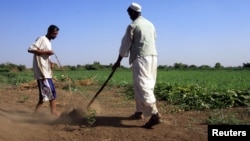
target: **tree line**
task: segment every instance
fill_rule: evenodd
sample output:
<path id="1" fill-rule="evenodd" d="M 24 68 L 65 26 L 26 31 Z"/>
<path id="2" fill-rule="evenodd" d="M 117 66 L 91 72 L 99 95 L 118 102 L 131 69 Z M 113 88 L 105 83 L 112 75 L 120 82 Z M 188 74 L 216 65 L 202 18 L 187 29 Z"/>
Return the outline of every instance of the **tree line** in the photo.
<path id="1" fill-rule="evenodd" d="M 180 69 L 250 69 L 250 63 L 243 63 L 242 66 L 236 66 L 224 67 L 221 63 L 217 62 L 214 66 L 204 65 L 196 66 L 198 65 L 189 65 L 181 63 L 175 63 L 172 65 L 159 65 L 158 68 L 159 70 L 163 70 Z M 95 61 L 91 64 L 80 65 L 79 63 L 77 66 L 71 65 L 59 66 L 58 64 L 54 63 L 52 65 L 54 70 L 55 69 L 59 69 L 61 68 L 69 70 L 97 70 L 108 69 L 112 68 L 113 64 L 105 65 L 99 63 L 101 62 Z M 0 72 L 21 71 L 30 70 L 24 65 L 19 65 L 11 63 L 7 62 L 9 63 L 4 63 L 0 64 Z M 129 69 L 128 67 L 122 66 L 119 68 L 124 69 Z"/>

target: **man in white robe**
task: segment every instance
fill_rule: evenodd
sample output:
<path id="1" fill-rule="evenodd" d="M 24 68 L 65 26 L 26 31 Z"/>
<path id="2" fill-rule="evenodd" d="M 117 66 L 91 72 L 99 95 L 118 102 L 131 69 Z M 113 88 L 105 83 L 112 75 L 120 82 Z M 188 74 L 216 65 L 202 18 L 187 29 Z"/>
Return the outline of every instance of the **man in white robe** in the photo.
<path id="1" fill-rule="evenodd" d="M 136 110 L 134 116 L 136 119 L 140 119 L 146 116 L 152 116 L 149 120 L 143 127 L 147 128 L 151 128 L 156 124 L 160 123 L 160 115 L 157 108 L 156 103 L 156 99 L 154 93 L 154 89 L 156 81 L 157 71 L 157 52 L 155 43 L 156 37 L 156 31 L 154 25 L 148 20 L 141 15 L 141 7 L 138 3 L 133 3 L 128 7 L 127 11 L 132 21 L 132 23 L 128 25 L 126 32 L 122 40 L 119 52 L 118 58 L 113 67 L 115 69 L 120 66 L 120 63 L 123 57 L 129 57 L 129 62 L 132 66 L 133 82 L 135 96 L 136 106 Z"/>

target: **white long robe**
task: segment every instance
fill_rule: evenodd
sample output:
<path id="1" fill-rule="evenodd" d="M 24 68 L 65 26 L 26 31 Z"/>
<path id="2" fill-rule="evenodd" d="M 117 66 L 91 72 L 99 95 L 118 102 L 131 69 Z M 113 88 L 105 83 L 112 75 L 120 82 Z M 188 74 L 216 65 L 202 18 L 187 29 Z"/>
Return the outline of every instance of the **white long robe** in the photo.
<path id="1" fill-rule="evenodd" d="M 154 93 L 154 89 L 156 81 L 157 73 L 157 57 L 155 56 L 147 56 L 143 57 L 140 57 L 136 58 L 133 62 L 132 69 L 133 75 L 134 89 L 136 104 L 136 111 L 139 112 L 144 112 L 142 113 L 146 116 L 148 116 L 152 114 L 156 114 L 158 111 L 155 104 L 156 104 L 156 99 Z"/>
<path id="2" fill-rule="evenodd" d="M 156 105 L 156 99 L 154 93 L 154 89 L 156 81 L 157 71 L 157 53 L 155 44 L 156 36 L 156 32 L 153 24 L 146 19 L 140 16 L 128 26 L 125 34 L 122 41 L 119 52 L 120 56 L 125 57 L 130 56 L 129 63 L 132 64 L 133 81 L 136 104 L 136 112 L 143 112 L 144 116 L 149 116 L 158 112 Z"/>

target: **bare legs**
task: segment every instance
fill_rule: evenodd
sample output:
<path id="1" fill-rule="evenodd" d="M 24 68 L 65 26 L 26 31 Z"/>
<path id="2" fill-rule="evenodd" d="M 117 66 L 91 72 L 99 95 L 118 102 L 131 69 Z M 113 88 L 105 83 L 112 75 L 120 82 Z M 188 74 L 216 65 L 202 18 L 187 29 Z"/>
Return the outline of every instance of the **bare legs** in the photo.
<path id="1" fill-rule="evenodd" d="M 50 100 L 50 101 L 51 114 L 52 114 L 56 116 L 60 116 L 60 114 L 56 109 L 56 105 L 55 100 Z"/>
<path id="2" fill-rule="evenodd" d="M 37 113 L 38 109 L 39 110 L 43 103 L 43 101 L 38 101 L 38 102 L 35 108 L 34 113 Z"/>
<path id="3" fill-rule="evenodd" d="M 55 100 L 50 100 L 49 103 L 50 101 L 50 106 L 51 114 L 56 116 L 60 116 L 60 114 L 57 110 L 56 108 L 56 104 Z M 38 101 L 38 102 L 35 108 L 34 113 L 37 113 L 40 108 L 44 102 L 42 101 Z"/>

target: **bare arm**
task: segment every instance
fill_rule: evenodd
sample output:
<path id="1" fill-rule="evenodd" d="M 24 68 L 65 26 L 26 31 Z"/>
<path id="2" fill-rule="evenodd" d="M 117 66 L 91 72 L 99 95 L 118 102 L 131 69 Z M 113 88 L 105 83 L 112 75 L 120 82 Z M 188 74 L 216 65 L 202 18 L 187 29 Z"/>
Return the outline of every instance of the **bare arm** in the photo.
<path id="1" fill-rule="evenodd" d="M 55 53 L 51 50 L 28 50 L 29 53 L 32 53 L 38 55 L 49 55 L 49 56 L 54 54 Z"/>

